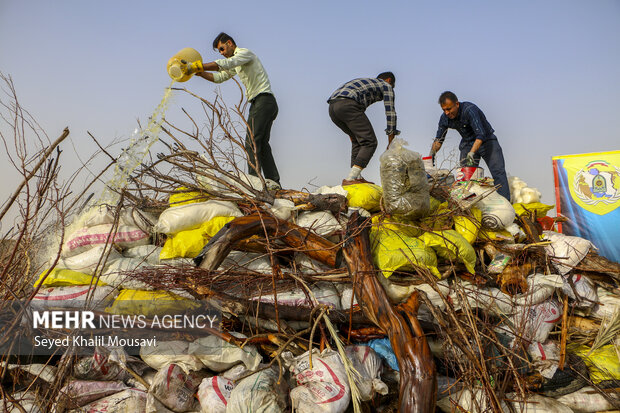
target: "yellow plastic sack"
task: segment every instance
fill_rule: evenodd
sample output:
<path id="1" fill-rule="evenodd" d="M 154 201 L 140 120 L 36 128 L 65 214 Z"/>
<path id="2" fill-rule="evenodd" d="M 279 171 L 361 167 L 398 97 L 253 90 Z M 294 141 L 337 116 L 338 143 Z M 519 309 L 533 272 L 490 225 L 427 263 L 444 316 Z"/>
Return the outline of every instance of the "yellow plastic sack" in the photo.
<path id="1" fill-rule="evenodd" d="M 360 207 L 372 212 L 380 210 L 380 202 L 382 195 L 382 189 L 380 186 L 372 184 L 355 184 L 344 186 L 344 189 L 348 192 L 347 197 L 349 207 Z"/>
<path id="2" fill-rule="evenodd" d="M 435 211 L 420 221 L 428 227 L 432 228 L 434 230 L 445 230 L 449 229 L 453 227 L 453 220 L 452 215 L 447 202 L 444 202 L 439 205 Z"/>
<path id="3" fill-rule="evenodd" d="M 428 232 L 424 233 L 420 238 L 425 244 L 433 249 L 438 256 L 448 260 L 460 260 L 466 267 L 469 273 L 475 274 L 474 268 L 476 263 L 476 254 L 474 249 L 468 241 L 455 230 L 444 230 L 446 231 Z"/>
<path id="4" fill-rule="evenodd" d="M 402 220 L 403 221 L 399 220 L 394 217 L 388 217 L 376 215 L 372 219 L 372 226 L 378 230 L 393 231 L 412 237 L 416 237 L 422 234 L 423 230 L 418 227 L 415 223 Z"/>
<path id="5" fill-rule="evenodd" d="M 495 231 L 484 229 L 480 229 L 478 236 L 478 239 L 482 241 L 508 241 L 513 242 L 514 238 L 511 233 L 506 230 Z"/>
<path id="6" fill-rule="evenodd" d="M 538 202 L 534 203 L 517 203 L 513 204 L 513 206 L 517 215 L 520 216 L 529 211 L 535 211 L 536 215 L 536 218 L 542 218 L 546 216 L 548 211 L 554 208 L 554 205 L 548 205 Z"/>
<path id="7" fill-rule="evenodd" d="M 43 282 L 42 287 L 56 287 L 78 285 L 90 285 L 93 278 L 93 276 L 79 272 L 67 269 L 62 269 L 54 268 Z M 47 271 L 47 270 L 41 273 L 34 285 L 35 288 L 42 282 L 43 278 Z M 107 284 L 100 281 L 96 282 L 93 282 L 93 285 L 98 285 L 102 286 Z"/>
<path id="8" fill-rule="evenodd" d="M 214 236 L 217 232 L 229 222 L 236 218 L 234 217 L 216 217 L 202 224 L 199 228 L 190 230 L 181 231 L 169 237 L 166 241 L 160 253 L 160 260 L 176 258 L 193 258 L 197 256 L 208 242 L 210 238 Z"/>
<path id="9" fill-rule="evenodd" d="M 481 226 L 482 212 L 477 208 L 471 208 L 470 212 L 471 211 L 475 218 L 471 218 L 466 216 L 454 216 L 454 229 L 462 236 L 467 240 L 469 244 L 473 244 L 476 240 Z"/>
<path id="10" fill-rule="evenodd" d="M 430 199 L 430 213 L 433 214 L 435 213 L 442 203 L 437 199 L 431 196 Z"/>
<path id="11" fill-rule="evenodd" d="M 395 270 L 410 271 L 416 270 L 412 264 L 429 269 L 434 276 L 441 277 L 437 268 L 437 258 L 433 250 L 425 245 L 423 241 L 395 231 L 373 227 L 370 233 L 371 244 L 374 264 L 377 268 L 381 270 L 386 278 L 390 276 Z"/>
<path id="12" fill-rule="evenodd" d="M 603 381 L 614 380 L 620 380 L 620 359 L 618 358 L 618 354 L 613 344 L 609 344 L 598 349 L 589 354 L 591 348 L 584 345 L 574 347 L 570 346 L 569 349 L 584 359 L 585 362 L 589 369 L 590 374 L 590 378 L 595 385 Z"/>
<path id="13" fill-rule="evenodd" d="M 147 317 L 160 316 L 168 314 L 181 314 L 199 307 L 200 305 L 198 302 L 182 297 L 170 292 L 162 290 L 144 291 L 146 290 L 129 290 L 123 289 L 119 294 L 111 306 L 106 308 L 105 312 L 112 314 L 127 314 L 144 315 Z"/>
<path id="14" fill-rule="evenodd" d="M 184 187 L 180 187 L 176 189 L 177 193 L 171 194 L 169 198 L 169 204 L 171 207 L 200 202 L 208 201 L 208 197 L 201 193 L 197 191 L 189 191 L 188 193 L 188 188 Z"/>

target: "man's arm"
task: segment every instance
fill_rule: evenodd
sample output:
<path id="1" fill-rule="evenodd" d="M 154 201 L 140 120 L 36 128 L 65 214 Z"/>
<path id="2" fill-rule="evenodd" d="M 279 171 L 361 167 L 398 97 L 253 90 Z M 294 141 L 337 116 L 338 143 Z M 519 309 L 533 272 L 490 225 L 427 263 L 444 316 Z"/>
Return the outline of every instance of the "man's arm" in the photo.
<path id="1" fill-rule="evenodd" d="M 388 136 L 389 144 L 394 136 L 401 133 L 396 129 L 397 123 L 397 118 L 395 108 L 395 98 L 393 90 L 391 86 L 386 83 L 383 89 L 385 111 L 386 113 L 387 127 L 385 131 Z"/>
<path id="2" fill-rule="evenodd" d="M 209 72 L 198 72 L 200 73 L 196 73 L 196 75 L 212 82 L 215 82 L 214 78 L 213 73 Z"/>
<path id="3" fill-rule="evenodd" d="M 214 62 L 202 63 L 202 71 L 195 74 L 214 83 L 220 83 L 233 77 L 226 71 L 220 71 L 223 69 L 215 61 Z M 227 59 L 219 59 L 222 60 L 229 60 Z M 216 73 L 210 73 L 212 72 L 218 72 Z"/>
<path id="4" fill-rule="evenodd" d="M 483 115 L 481 110 L 475 105 L 471 105 L 465 114 L 467 115 L 468 121 L 473 130 L 475 134 L 475 141 L 470 151 L 471 152 L 476 153 L 481 145 L 487 138 L 485 134 L 485 130 L 483 126 L 482 117 Z"/>
<path id="5" fill-rule="evenodd" d="M 433 156 L 436 152 L 440 150 L 445 139 L 447 133 L 448 127 L 447 117 L 445 115 L 441 115 L 438 125 L 438 128 L 435 139 L 433 142 L 431 149 L 431 156 Z"/>
<path id="6" fill-rule="evenodd" d="M 196 75 L 214 83 L 221 83 L 229 79 L 234 76 L 234 75 L 225 70 L 221 70 L 219 66 L 216 62 L 211 62 L 207 63 L 203 63 L 203 71 L 196 73 Z"/>
<path id="7" fill-rule="evenodd" d="M 470 152 L 476 153 L 480 147 L 483 142 L 481 139 L 476 139 L 471 149 L 470 148 Z"/>

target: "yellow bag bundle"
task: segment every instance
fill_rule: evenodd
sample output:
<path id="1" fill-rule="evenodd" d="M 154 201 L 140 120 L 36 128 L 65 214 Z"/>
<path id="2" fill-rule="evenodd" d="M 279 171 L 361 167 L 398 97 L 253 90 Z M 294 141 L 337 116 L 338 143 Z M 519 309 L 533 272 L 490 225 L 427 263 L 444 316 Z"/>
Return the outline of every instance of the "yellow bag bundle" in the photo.
<path id="1" fill-rule="evenodd" d="M 395 270 L 409 271 L 416 270 L 412 264 L 429 269 L 431 273 L 438 277 L 440 276 L 437 266 L 437 258 L 434 252 L 431 248 L 427 247 L 425 243 L 419 239 L 392 230 L 388 230 L 384 228 L 380 229 L 373 227 L 370 233 L 371 244 L 374 264 L 383 272 L 383 274 L 387 279 Z"/>
<path id="2" fill-rule="evenodd" d="M 513 208 L 514 208 L 517 215 L 520 216 L 524 214 L 528 211 L 532 212 L 533 210 L 536 214 L 536 218 L 541 218 L 545 217 L 550 210 L 554 208 L 554 205 L 548 205 L 538 202 L 533 203 L 517 203 L 513 204 Z"/>
<path id="3" fill-rule="evenodd" d="M 474 268 L 476 263 L 476 254 L 474 249 L 468 241 L 455 230 L 444 230 L 446 231 L 428 232 L 424 233 L 420 238 L 425 244 L 433 249 L 438 256 L 448 260 L 460 260 L 466 267 L 469 273 L 475 274 Z"/>
<path id="4" fill-rule="evenodd" d="M 442 230 L 449 229 L 453 227 L 453 221 L 452 214 L 447 202 L 443 202 L 437 206 L 436 210 L 428 216 L 421 220 L 423 224 L 435 230 Z M 431 200 L 431 206 L 433 203 Z"/>
<path id="5" fill-rule="evenodd" d="M 202 224 L 199 228 L 189 230 L 181 231 L 173 235 L 168 237 L 160 253 L 160 260 L 176 258 L 193 258 L 197 256 L 212 237 L 229 222 L 236 218 L 234 217 L 223 217 L 216 217 Z"/>
<path id="6" fill-rule="evenodd" d="M 171 207 L 194 203 L 203 202 L 208 201 L 208 197 L 201 193 L 197 191 L 191 191 L 186 187 L 180 187 L 176 189 L 176 193 L 170 195 L 169 200 L 169 204 Z"/>
<path id="7" fill-rule="evenodd" d="M 357 207 L 365 209 L 371 212 L 380 210 L 380 203 L 382 195 L 382 189 L 379 185 L 364 183 L 366 184 L 356 184 L 344 186 L 344 189 L 348 192 L 347 197 L 349 207 Z"/>
<path id="8" fill-rule="evenodd" d="M 590 354 L 590 348 L 584 345 L 578 346 L 569 346 L 569 350 L 583 358 L 589 369 L 590 374 L 590 378 L 595 385 L 603 381 L 614 380 L 620 380 L 620 359 L 613 343 L 592 351 Z"/>
<path id="9" fill-rule="evenodd" d="M 484 242 L 489 240 L 494 241 L 505 241 L 514 242 L 514 238 L 512 234 L 506 230 L 494 231 L 482 228 L 478 234 L 478 239 Z"/>
<path id="10" fill-rule="evenodd" d="M 119 294 L 110 307 L 105 308 L 106 312 L 112 314 L 128 314 L 143 315 L 147 317 L 158 316 L 169 314 L 181 314 L 189 310 L 197 309 L 200 305 L 198 302 L 188 299 L 167 291 L 159 290 L 148 291 L 144 290 L 131 290 L 123 289 Z"/>
<path id="11" fill-rule="evenodd" d="M 375 215 L 372 219 L 372 226 L 377 230 L 392 231 L 406 235 L 412 237 L 416 237 L 422 234 L 423 230 L 418 227 L 415 223 L 411 222 L 403 221 L 399 220 L 394 217 L 389 217 L 385 216 Z"/>
<path id="12" fill-rule="evenodd" d="M 71 270 L 65 269 L 54 268 L 47 277 L 43 280 L 44 275 L 47 273 L 47 270 L 42 272 L 34 284 L 35 289 L 42 281 L 42 287 L 56 287 L 78 285 L 90 285 L 92 281 L 93 285 L 108 285 L 100 281 L 96 282 L 93 281 L 94 276 Z"/>
<path id="13" fill-rule="evenodd" d="M 476 208 L 471 208 L 470 212 L 471 211 L 475 218 L 471 218 L 466 216 L 454 216 L 454 227 L 457 232 L 467 240 L 469 244 L 473 244 L 476 240 L 481 227 L 482 212 Z"/>
<path id="14" fill-rule="evenodd" d="M 435 198 L 431 196 L 430 199 L 430 213 L 433 214 L 435 213 L 442 204 L 442 202 Z"/>

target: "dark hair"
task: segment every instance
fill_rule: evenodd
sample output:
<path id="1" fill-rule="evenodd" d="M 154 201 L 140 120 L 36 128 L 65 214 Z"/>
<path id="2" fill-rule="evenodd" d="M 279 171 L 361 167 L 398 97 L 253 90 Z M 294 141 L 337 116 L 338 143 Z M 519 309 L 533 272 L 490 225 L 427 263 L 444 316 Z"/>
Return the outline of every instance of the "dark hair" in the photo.
<path id="1" fill-rule="evenodd" d="M 395 85 L 395 77 L 393 73 L 391 72 L 383 72 L 378 75 L 377 76 L 378 79 L 386 80 L 389 78 L 393 79 L 392 80 L 392 87 L 396 86 Z"/>
<path id="2" fill-rule="evenodd" d="M 219 33 L 213 42 L 213 49 L 217 49 L 219 43 L 225 43 L 230 40 L 233 44 L 233 45 L 237 46 L 233 38 L 227 34 L 223 32 Z"/>
<path id="3" fill-rule="evenodd" d="M 447 99 L 451 100 L 454 104 L 458 102 L 458 98 L 457 97 L 453 92 L 449 91 L 444 91 L 440 96 L 438 100 L 438 102 L 440 105 L 444 104 Z"/>

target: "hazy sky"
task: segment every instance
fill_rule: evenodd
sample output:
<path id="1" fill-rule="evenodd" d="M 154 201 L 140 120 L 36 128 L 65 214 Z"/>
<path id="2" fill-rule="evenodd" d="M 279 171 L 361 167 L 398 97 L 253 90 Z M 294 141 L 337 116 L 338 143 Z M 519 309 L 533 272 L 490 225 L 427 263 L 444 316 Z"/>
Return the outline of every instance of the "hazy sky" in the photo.
<path id="1" fill-rule="evenodd" d="M 574 1 L 404 1 L 382 2 L 352 1 L 236 1 L 232 2 L 0 0 L 0 72 L 13 78 L 20 101 L 53 140 L 68 126 L 71 141 L 64 145 L 66 171 L 79 167 L 79 159 L 94 150 L 87 129 L 104 144 L 130 138 L 139 120 L 144 124 L 160 101 L 170 80 L 165 70 L 166 61 L 183 46 L 196 48 L 207 62 L 220 57 L 211 48 L 212 39 L 221 31 L 229 32 L 240 46 L 249 48 L 259 56 L 269 74 L 280 110 L 272 132 L 272 145 L 284 187 L 299 189 L 309 183 L 337 185 L 349 171 L 350 141 L 329 119 L 326 99 L 341 84 L 355 77 L 372 76 L 387 70 L 395 72 L 398 126 L 411 149 L 427 155 L 441 112 L 436 98 L 445 90 L 453 90 L 462 101 L 473 101 L 485 112 L 503 148 L 509 175 L 517 175 L 543 192 L 543 202 L 554 203 L 551 156 L 620 149 L 617 100 L 620 93 L 620 0 Z M 379 156 L 386 146 L 384 105 L 377 103 L 367 110 L 379 139 L 379 147 L 364 176 L 379 183 Z M 214 98 L 215 85 L 197 77 L 183 84 L 206 99 Z M 174 98 L 169 109 L 171 118 L 185 106 L 200 119 L 198 108 L 185 95 Z M 0 164 L 3 180 L 0 195 L 3 200 L 16 188 L 4 159 Z M 444 157 L 457 147 L 461 137 L 451 129 L 442 151 Z M 239 98 L 236 89 L 225 84 L 220 90 L 231 105 Z"/>

